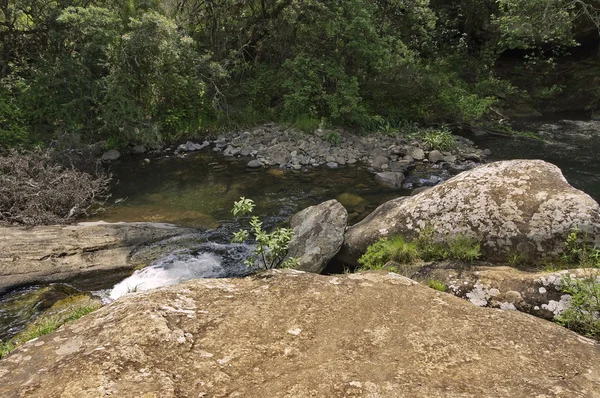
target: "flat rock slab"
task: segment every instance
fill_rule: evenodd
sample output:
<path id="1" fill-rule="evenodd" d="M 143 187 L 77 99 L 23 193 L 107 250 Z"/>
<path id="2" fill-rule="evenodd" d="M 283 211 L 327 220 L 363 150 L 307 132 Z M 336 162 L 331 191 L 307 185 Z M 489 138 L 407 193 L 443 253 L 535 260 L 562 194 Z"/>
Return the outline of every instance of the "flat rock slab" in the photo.
<path id="1" fill-rule="evenodd" d="M 146 223 L 116 223 L 112 224 L 99 222 L 64 226 L 42 226 L 30 228 L 12 227 L 0 227 L 0 294 L 16 286 L 38 283 L 67 281 L 87 273 L 122 270 L 130 270 L 156 259 L 160 251 L 155 248 L 144 249 L 144 246 L 175 237 L 193 234 L 192 230 L 173 226 L 168 224 Z"/>
<path id="2" fill-rule="evenodd" d="M 292 271 L 270 271 L 254 277 L 235 279 L 201 279 L 162 289 L 129 295 L 52 333 L 24 345 L 0 361 L 0 396 L 5 397 L 235 397 L 569 397 L 600 397 L 600 346 L 559 326 L 522 313 L 477 307 L 451 295 L 435 291 L 396 274 L 384 272 L 328 276 Z"/>

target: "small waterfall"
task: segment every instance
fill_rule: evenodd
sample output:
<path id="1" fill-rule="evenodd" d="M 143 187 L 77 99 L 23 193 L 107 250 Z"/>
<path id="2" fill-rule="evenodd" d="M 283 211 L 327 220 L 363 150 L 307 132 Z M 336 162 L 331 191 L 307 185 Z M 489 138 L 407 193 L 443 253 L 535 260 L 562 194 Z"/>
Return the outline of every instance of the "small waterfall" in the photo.
<path id="1" fill-rule="evenodd" d="M 148 290 L 180 283 L 187 280 L 199 278 L 219 278 L 241 276 L 247 275 L 250 271 L 243 263 L 244 259 L 249 255 L 253 247 L 245 244 L 223 244 L 211 242 L 202 244 L 193 250 L 187 250 L 175 252 L 155 261 L 143 269 L 134 272 L 131 276 L 116 284 L 109 294 L 110 299 L 115 300 L 120 297 L 132 292 Z"/>

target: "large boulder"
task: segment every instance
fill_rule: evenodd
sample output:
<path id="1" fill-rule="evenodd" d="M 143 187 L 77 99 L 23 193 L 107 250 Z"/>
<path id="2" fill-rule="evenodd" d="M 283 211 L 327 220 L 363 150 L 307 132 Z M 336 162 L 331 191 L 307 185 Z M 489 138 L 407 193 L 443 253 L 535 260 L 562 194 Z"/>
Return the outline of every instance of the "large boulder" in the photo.
<path id="1" fill-rule="evenodd" d="M 348 218 L 348 214 L 345 208 L 336 200 L 330 200 L 318 205 L 307 208 L 294 215 L 291 220 L 291 227 L 293 231 L 293 236 L 289 246 L 288 256 L 297 258 L 299 263 L 298 269 L 309 272 L 319 273 L 323 271 L 327 264 L 337 253 L 341 247 Z"/>
<path id="2" fill-rule="evenodd" d="M 0 396 L 5 397 L 196 397 L 448 397 L 600 397 L 600 345 L 555 324 L 516 312 L 477 307 L 457 297 L 435 291 L 401 276 L 385 272 L 331 276 L 276 270 L 254 277 L 231 279 L 201 279 L 166 288 L 129 295 L 49 334 L 27 343 L 0 361 Z"/>
<path id="3" fill-rule="evenodd" d="M 563 251 L 566 237 L 572 227 L 576 226 L 590 239 L 600 243 L 600 207 L 590 196 L 568 184 L 558 167 L 540 160 L 513 160 L 487 164 L 462 173 L 435 187 L 410 198 L 397 198 L 382 205 L 360 223 L 348 228 L 339 258 L 346 262 L 354 264 L 367 247 L 383 236 L 397 234 L 407 236 L 415 236 L 426 227 L 432 227 L 438 238 L 445 238 L 461 234 L 481 240 L 486 257 L 490 260 L 504 260 L 508 253 L 520 252 L 524 255 L 557 255 Z"/>
<path id="4" fill-rule="evenodd" d="M 96 222 L 65 226 L 39 226 L 31 228 L 13 227 L 0 227 L 0 294 L 14 287 L 39 283 L 66 281 L 77 281 L 81 284 L 88 284 L 88 278 L 101 279 L 98 274 L 111 275 L 115 282 L 134 269 L 149 263 L 174 247 L 184 244 L 182 237 L 198 238 L 192 230 L 167 224 L 151 223 L 110 223 Z M 111 283 L 106 278 L 105 283 Z"/>

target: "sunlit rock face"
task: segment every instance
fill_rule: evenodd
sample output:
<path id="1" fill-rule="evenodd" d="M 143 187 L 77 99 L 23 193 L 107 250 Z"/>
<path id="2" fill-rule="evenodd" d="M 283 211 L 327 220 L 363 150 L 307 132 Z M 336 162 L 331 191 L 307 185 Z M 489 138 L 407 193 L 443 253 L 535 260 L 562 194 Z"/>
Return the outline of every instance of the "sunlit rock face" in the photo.
<path id="1" fill-rule="evenodd" d="M 384 272 L 325 276 L 309 273 L 276 270 L 245 278 L 221 279 L 199 279 L 164 288 L 131 294 L 52 333 L 25 344 L 0 361 L 0 397 L 196 397 L 200 396 L 223 397 L 461 397 L 597 397 L 600 390 L 600 346 L 560 326 L 522 313 L 477 307 L 462 299 L 428 288 L 400 275 Z"/>
<path id="2" fill-rule="evenodd" d="M 443 239 L 461 234 L 481 240 L 487 260 L 504 260 L 509 253 L 519 252 L 528 255 L 556 255 L 563 252 L 567 235 L 573 227 L 577 227 L 592 243 L 600 241 L 600 207 L 590 196 L 568 184 L 558 167 L 540 160 L 513 160 L 487 164 L 462 173 L 435 187 L 409 198 L 398 198 L 383 204 L 364 220 L 348 229 L 339 258 L 349 263 L 354 263 L 367 247 L 381 237 L 396 234 L 414 237 L 425 228 L 432 228 L 438 238 Z"/>

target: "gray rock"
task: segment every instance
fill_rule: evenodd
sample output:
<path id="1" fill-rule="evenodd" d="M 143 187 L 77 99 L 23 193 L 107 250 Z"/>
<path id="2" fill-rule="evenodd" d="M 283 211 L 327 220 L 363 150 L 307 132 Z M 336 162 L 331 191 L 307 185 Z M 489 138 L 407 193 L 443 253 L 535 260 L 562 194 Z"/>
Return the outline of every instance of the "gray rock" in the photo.
<path id="1" fill-rule="evenodd" d="M 489 156 L 491 155 L 491 151 L 490 149 L 487 149 L 483 150 L 482 154 L 485 156 Z"/>
<path id="2" fill-rule="evenodd" d="M 334 162 L 329 162 L 325 165 L 329 168 L 336 168 L 338 167 L 338 163 Z"/>
<path id="3" fill-rule="evenodd" d="M 430 151 L 428 155 L 428 160 L 432 163 L 437 163 L 443 160 L 443 157 L 440 151 L 436 150 L 432 150 L 434 151 Z"/>
<path id="4" fill-rule="evenodd" d="M 408 155 L 414 159 L 415 160 L 421 160 L 425 159 L 425 155 L 424 151 L 420 148 L 414 147 L 409 147 L 408 151 Z"/>
<path id="5" fill-rule="evenodd" d="M 399 161 L 390 163 L 389 165 L 390 167 L 390 171 L 397 172 L 406 173 L 407 170 L 411 167 L 412 163 L 412 162 L 405 160 L 401 160 Z"/>
<path id="6" fill-rule="evenodd" d="M 443 161 L 449 163 L 455 163 L 457 161 L 457 157 L 453 155 L 448 155 L 443 157 Z"/>
<path id="7" fill-rule="evenodd" d="M 595 243 L 600 244 L 600 206 L 587 194 L 570 186 L 556 166 L 540 160 L 514 160 L 487 164 L 462 173 L 443 183 L 413 197 L 394 199 L 382 205 L 361 222 L 349 228 L 346 233 L 344 246 L 340 255 L 341 260 L 353 264 L 368 246 L 382 236 L 396 234 L 414 238 L 427 224 L 433 228 L 438 238 L 442 239 L 460 234 L 479 239 L 487 261 L 505 263 L 508 253 L 516 251 L 525 244 L 532 247 L 537 255 L 560 256 L 564 249 L 564 242 L 574 224 Z"/>
<path id="8" fill-rule="evenodd" d="M 196 150 L 196 144 L 190 141 L 187 141 L 183 149 L 186 151 L 191 152 Z"/>
<path id="9" fill-rule="evenodd" d="M 254 159 L 249 162 L 248 161 L 247 167 L 250 168 L 258 168 L 262 167 L 262 163 L 255 159 Z"/>
<path id="10" fill-rule="evenodd" d="M 337 253 L 342 245 L 344 232 L 346 227 L 348 216 L 346 209 L 336 200 L 331 200 L 303 210 L 292 217 L 291 226 L 294 232 L 289 248 L 288 256 L 297 258 L 300 264 L 297 269 L 309 272 L 321 273 L 328 263 Z"/>
<path id="11" fill-rule="evenodd" d="M 400 188 L 405 178 L 404 174 L 399 172 L 386 171 L 382 172 L 376 174 L 375 179 L 377 183 L 384 187 L 391 188 Z"/>
<path id="12" fill-rule="evenodd" d="M 380 155 L 379 155 L 375 157 L 372 162 L 371 165 L 376 168 L 381 168 L 384 164 L 387 165 L 389 161 L 389 160 L 386 156 Z"/>
<path id="13" fill-rule="evenodd" d="M 131 152 L 133 154 L 142 154 L 146 152 L 146 148 L 144 146 L 140 145 L 134 145 L 133 147 L 132 145 Z"/>
<path id="14" fill-rule="evenodd" d="M 117 150 L 115 148 L 104 153 L 101 158 L 102 161 L 115 161 L 119 159 L 121 157 L 121 153 Z"/>

